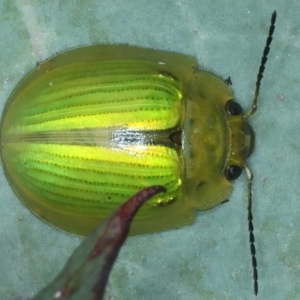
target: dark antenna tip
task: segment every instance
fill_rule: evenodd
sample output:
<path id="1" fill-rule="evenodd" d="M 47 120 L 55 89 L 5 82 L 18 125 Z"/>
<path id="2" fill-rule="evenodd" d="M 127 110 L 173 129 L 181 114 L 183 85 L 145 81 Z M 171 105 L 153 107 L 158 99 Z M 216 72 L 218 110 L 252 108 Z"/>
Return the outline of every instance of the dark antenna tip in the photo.
<path id="1" fill-rule="evenodd" d="M 271 23 L 269 29 L 269 33 L 265 46 L 261 60 L 261 62 L 257 76 L 256 85 L 256 87 L 253 100 L 252 105 L 249 112 L 247 114 L 247 119 L 251 116 L 256 112 L 257 108 L 257 101 L 260 89 L 260 85 L 263 77 L 263 73 L 265 69 L 265 65 L 267 61 L 267 56 L 269 52 L 273 34 L 275 29 L 275 25 L 277 14 L 275 10 L 272 14 L 271 19 Z"/>

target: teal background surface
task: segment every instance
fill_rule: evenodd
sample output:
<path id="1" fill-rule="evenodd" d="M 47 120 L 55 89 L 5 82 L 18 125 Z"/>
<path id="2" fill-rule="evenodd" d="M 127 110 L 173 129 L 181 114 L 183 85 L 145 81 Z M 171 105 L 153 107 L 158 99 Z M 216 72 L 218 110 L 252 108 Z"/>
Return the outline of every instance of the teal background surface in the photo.
<path id="1" fill-rule="evenodd" d="M 300 24 L 299 20 L 300 2 L 290 0 L 282 1 L 243 1 L 179 0 L 175 1 L 143 0 L 114 1 L 102 0 L 69 1 L 23 0 L 0 0 L 0 106 L 1 112 L 8 97 L 21 78 L 40 62 L 66 49 L 80 45 L 110 43 L 118 44 L 122 43 L 179 52 L 196 56 L 201 69 L 208 70 L 224 78 L 231 77 L 236 98 L 246 110 L 251 105 L 258 68 L 273 10 L 277 10 L 278 16 L 273 42 L 262 84 L 257 113 L 250 121 L 256 133 L 256 148 L 248 163 L 254 172 L 253 193 L 253 208 L 259 279 L 259 293 L 256 299 L 300 299 L 300 208 L 300 101 L 299 97 L 300 77 Z M 164 299 L 254 299 L 251 262 L 248 238 L 247 209 L 247 184 L 245 174 L 237 180 L 229 202 L 211 210 L 197 213 L 196 223 L 192 226 L 172 231 L 130 238 L 122 250 L 111 275 L 105 299 Z M 31 297 L 52 280 L 62 267 L 70 254 L 82 239 L 59 231 L 47 225 L 30 213 L 17 199 L 0 168 L 0 299 L 7 300 L 20 296 Z"/>

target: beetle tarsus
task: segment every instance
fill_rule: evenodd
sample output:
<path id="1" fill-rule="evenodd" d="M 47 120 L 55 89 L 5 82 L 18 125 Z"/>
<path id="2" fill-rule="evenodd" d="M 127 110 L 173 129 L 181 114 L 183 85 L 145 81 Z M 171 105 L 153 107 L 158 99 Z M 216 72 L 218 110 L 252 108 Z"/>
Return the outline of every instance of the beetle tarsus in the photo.
<path id="1" fill-rule="evenodd" d="M 225 84 L 226 84 L 231 86 L 232 84 L 231 78 L 229 76 L 228 78 L 224 80 Z"/>
<path id="2" fill-rule="evenodd" d="M 230 201 L 228 200 L 230 199 L 225 199 L 225 200 L 220 203 L 220 204 L 224 204 Z"/>

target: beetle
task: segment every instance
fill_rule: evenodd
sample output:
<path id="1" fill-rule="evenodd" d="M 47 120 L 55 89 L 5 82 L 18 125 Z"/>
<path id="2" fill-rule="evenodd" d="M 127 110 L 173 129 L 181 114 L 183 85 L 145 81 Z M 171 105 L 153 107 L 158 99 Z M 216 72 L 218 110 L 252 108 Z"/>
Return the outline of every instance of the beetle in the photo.
<path id="1" fill-rule="evenodd" d="M 197 68 L 197 59 L 187 55 L 126 45 L 94 45 L 72 49 L 61 53 L 40 64 L 21 81 L 9 98 L 4 109 L 1 126 L 1 155 L 5 173 L 15 193 L 32 212 L 53 226 L 73 234 L 86 235 L 129 197 L 147 186 L 162 185 L 166 188 L 166 193 L 157 195 L 145 204 L 136 216 L 130 234 L 139 234 L 165 230 L 192 224 L 195 217 L 194 210 L 207 210 L 223 202 L 232 192 L 232 181 L 239 177 L 244 167 L 247 171 L 249 182 L 249 223 L 251 251 L 255 273 L 256 266 L 251 207 L 251 172 L 245 162 L 254 149 L 254 133 L 247 120 L 255 111 L 262 76 L 275 26 L 276 12 L 274 12 L 257 79 L 255 95 L 250 113 L 245 114 L 239 104 L 234 101 L 233 93 L 228 83 L 211 73 Z M 253 274 L 255 281 L 257 286 L 257 274 Z"/>
<path id="2" fill-rule="evenodd" d="M 16 88 L 9 99 L 3 113 L 1 131 L 1 154 L 6 175 L 16 194 L 34 213 L 54 226 L 75 234 L 86 235 L 126 199 L 144 187 L 160 184 L 167 188 L 167 193 L 156 197 L 143 207 L 134 221 L 133 230 L 137 234 L 167 229 L 190 224 L 194 219 L 193 209 L 201 210 L 208 209 L 224 201 L 232 191 L 231 180 L 237 177 L 251 152 L 254 136 L 239 105 L 234 101 L 231 89 L 223 80 L 208 72 L 196 69 L 196 59 L 185 55 L 124 45 L 97 45 L 70 50 L 52 58 L 34 69 Z M 239 171 L 231 173 L 232 166 Z"/>

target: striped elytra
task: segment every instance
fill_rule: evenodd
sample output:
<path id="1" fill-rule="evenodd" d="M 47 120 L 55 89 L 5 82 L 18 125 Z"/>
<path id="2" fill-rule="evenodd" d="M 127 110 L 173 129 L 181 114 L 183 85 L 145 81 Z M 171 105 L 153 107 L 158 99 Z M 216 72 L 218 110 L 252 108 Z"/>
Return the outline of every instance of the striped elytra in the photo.
<path id="1" fill-rule="evenodd" d="M 215 75 L 196 69 L 196 59 L 186 55 L 129 46 L 111 45 L 96 45 L 69 50 L 58 55 L 41 64 L 25 77 L 13 92 L 7 103 L 2 117 L 1 136 L 1 154 L 6 175 L 13 189 L 23 203 L 39 217 L 54 226 L 71 233 L 86 235 L 123 202 L 138 191 L 147 186 L 162 185 L 167 188 L 167 193 L 158 195 L 144 205 L 133 223 L 132 235 L 174 228 L 192 223 L 194 219 L 194 209 L 204 210 L 215 206 L 228 197 L 233 186 L 226 176 L 231 165 L 242 168 L 252 149 L 252 132 L 242 112 L 232 113 L 236 104 L 230 87 Z"/>

